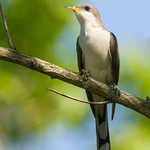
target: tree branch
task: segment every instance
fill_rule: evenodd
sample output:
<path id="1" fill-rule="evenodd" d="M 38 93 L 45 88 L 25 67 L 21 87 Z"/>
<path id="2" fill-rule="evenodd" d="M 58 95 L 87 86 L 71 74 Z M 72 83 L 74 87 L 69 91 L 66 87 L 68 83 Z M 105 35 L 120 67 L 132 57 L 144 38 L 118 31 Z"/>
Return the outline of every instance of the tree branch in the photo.
<path id="1" fill-rule="evenodd" d="M 120 97 L 116 97 L 114 93 L 110 87 L 89 77 L 88 81 L 84 82 L 80 80 L 80 76 L 76 73 L 50 63 L 35 57 L 33 57 L 20 53 L 17 51 L 11 49 L 0 47 L 0 60 L 3 60 L 18 64 L 47 75 L 53 78 L 55 78 L 66 82 L 85 89 L 103 97 L 110 100 L 110 102 L 118 103 L 136 111 L 144 115 L 149 118 L 150 118 L 150 100 L 145 100 L 134 96 L 125 92 L 121 91 L 121 95 Z"/>
<path id="2" fill-rule="evenodd" d="M 7 24 L 5 14 L 2 7 L 2 5 L 0 2 L 0 12 L 2 19 L 3 24 L 6 34 L 8 41 L 9 47 L 13 49 L 15 49 L 15 48 L 12 41 L 11 37 L 9 33 Z"/>

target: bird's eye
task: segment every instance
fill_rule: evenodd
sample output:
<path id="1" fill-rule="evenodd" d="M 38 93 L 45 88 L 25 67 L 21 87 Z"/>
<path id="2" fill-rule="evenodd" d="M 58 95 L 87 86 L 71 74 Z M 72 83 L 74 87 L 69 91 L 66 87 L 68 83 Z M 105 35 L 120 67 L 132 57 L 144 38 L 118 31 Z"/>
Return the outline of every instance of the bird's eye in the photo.
<path id="1" fill-rule="evenodd" d="M 89 12 L 90 8 L 89 6 L 85 6 L 84 8 L 87 12 L 88 10 Z"/>

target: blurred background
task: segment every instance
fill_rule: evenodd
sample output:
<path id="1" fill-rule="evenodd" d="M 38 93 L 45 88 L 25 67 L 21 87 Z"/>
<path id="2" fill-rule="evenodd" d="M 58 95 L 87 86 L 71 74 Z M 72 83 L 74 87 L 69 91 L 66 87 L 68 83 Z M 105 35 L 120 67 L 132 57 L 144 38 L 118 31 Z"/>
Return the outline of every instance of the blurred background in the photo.
<path id="1" fill-rule="evenodd" d="M 17 50 L 26 54 L 38 57 L 45 60 L 74 71 L 78 71 L 77 66 L 75 45 L 77 37 L 79 33 L 79 25 L 73 13 L 65 8 L 63 5 L 85 3 L 90 3 L 96 6 L 100 11 L 104 25 L 117 36 L 119 45 L 121 64 L 120 78 L 119 85 L 122 90 L 144 98 L 150 94 L 150 28 L 150 22 L 149 18 L 150 10 L 150 2 L 146 0 L 141 1 L 135 0 L 129 0 L 123 1 L 117 0 L 113 1 L 103 0 L 86 0 L 82 1 L 68 0 L 34 0 L 30 1 L 24 0 L 1 0 L 6 14 L 9 30 Z M 0 146 L 0 150 L 64 150 L 96 150 L 96 140 L 94 119 L 88 105 L 66 100 L 62 97 L 48 92 L 46 89 L 50 87 L 79 98 L 86 99 L 84 90 L 55 79 L 50 79 L 49 77 L 23 67 L 0 60 Z M 111 134 L 112 149 L 119 150 L 124 150 L 128 149 L 137 150 L 149 150 L 150 144 L 150 120 L 139 114 L 122 106 L 117 105 L 116 115 L 114 121 L 109 121 L 109 125 Z M 0 46 L 8 47 L 6 36 L 0 18 Z"/>

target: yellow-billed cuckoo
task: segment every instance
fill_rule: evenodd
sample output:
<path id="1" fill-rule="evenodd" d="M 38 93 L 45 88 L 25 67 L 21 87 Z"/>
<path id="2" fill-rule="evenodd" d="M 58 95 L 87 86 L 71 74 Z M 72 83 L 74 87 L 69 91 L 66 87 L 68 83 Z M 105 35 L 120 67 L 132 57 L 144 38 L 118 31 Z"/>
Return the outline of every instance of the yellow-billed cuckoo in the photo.
<path id="1" fill-rule="evenodd" d="M 73 6 L 65 6 L 68 8 L 74 11 L 75 14 L 79 22 L 81 27 L 80 34 L 77 40 L 77 51 L 78 63 L 79 71 L 82 73 L 85 69 L 88 73 L 89 71 L 90 76 L 99 81 L 109 85 L 113 85 L 113 89 L 117 90 L 116 85 L 118 84 L 119 76 L 119 68 L 120 64 L 117 40 L 114 34 L 106 29 L 102 23 L 100 15 L 97 9 L 93 6 L 89 4 L 79 4 L 81 5 Z M 92 111 L 94 115 L 96 122 L 97 145 L 97 150 L 110 150 L 110 141 L 108 125 L 107 107 L 106 103 L 105 105 L 91 105 Z M 104 101 L 104 98 L 94 94 L 88 91 L 86 91 L 88 99 L 94 101 Z M 112 111 L 112 120 L 114 115 L 115 109 L 115 104 L 113 104 Z"/>

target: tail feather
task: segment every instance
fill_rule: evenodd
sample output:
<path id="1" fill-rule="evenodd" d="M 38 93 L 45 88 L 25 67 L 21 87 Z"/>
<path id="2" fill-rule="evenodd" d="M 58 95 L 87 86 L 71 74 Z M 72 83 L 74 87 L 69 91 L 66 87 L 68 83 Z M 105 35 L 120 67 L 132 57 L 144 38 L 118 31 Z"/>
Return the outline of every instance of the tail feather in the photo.
<path id="1" fill-rule="evenodd" d="M 107 105 L 106 104 L 104 105 L 91 105 L 91 108 L 95 118 L 96 125 L 96 129 L 97 143 L 97 150 L 110 150 L 110 139 L 108 125 L 107 109 Z M 86 91 L 87 92 L 87 96 L 90 101 L 103 101 L 104 99 L 96 95 L 92 94 L 91 93 Z"/>
<path id="2" fill-rule="evenodd" d="M 110 139 L 108 126 L 107 111 L 107 107 L 105 104 L 104 107 L 105 113 L 104 111 L 103 116 L 94 118 L 96 119 L 96 127 L 97 143 L 97 150 L 110 150 Z"/>
<path id="3" fill-rule="evenodd" d="M 115 119 L 114 118 L 116 105 L 114 102 L 112 105 L 112 111 L 111 120 Z"/>

